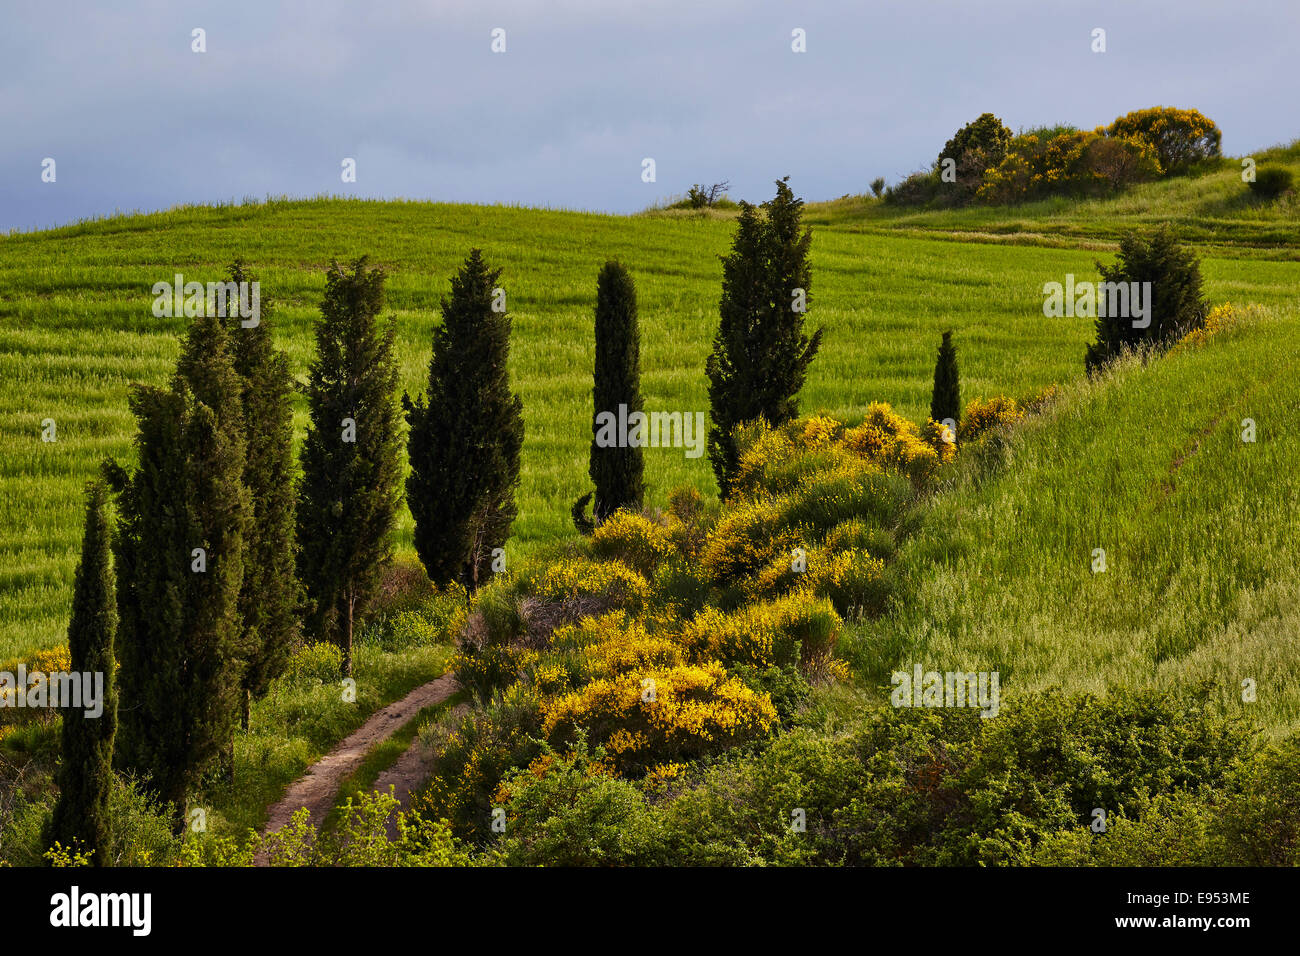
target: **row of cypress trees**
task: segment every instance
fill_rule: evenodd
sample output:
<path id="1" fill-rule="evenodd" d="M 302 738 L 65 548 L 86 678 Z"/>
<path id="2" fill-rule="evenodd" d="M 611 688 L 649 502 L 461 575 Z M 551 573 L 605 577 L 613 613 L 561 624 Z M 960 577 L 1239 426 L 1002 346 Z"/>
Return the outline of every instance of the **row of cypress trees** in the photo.
<path id="1" fill-rule="evenodd" d="M 52 826 L 54 839 L 100 849 L 105 839 L 96 814 L 108 791 L 108 753 L 118 768 L 147 778 L 154 793 L 181 811 L 188 796 L 216 769 L 232 775 L 235 725 L 247 726 L 250 700 L 266 692 L 303 632 L 336 641 L 343 650 L 343 673 L 351 674 L 354 625 L 380 584 L 402 495 L 400 410 L 408 423 L 406 498 L 415 522 L 415 548 L 432 582 L 476 588 L 489 573 L 514 521 L 523 433 L 522 402 L 509 388 L 507 369 L 511 324 L 498 278 L 475 248 L 440 301 L 443 322 L 434 333 L 425 395 L 396 400 L 395 321 L 382 322 L 385 273 L 363 259 L 329 268 L 305 394 L 310 419 L 295 483 L 292 459 L 292 380 L 287 357 L 272 344 L 271 304 L 263 299 L 261 323 L 246 329 L 237 318 L 196 317 L 168 388 L 133 386 L 130 402 L 138 426 L 136 468 L 105 464 L 106 483 L 91 488 L 70 633 L 74 669 L 113 671 L 104 661 L 119 659 L 120 720 L 65 720 L 65 787 Z M 802 332 L 811 286 L 808 233 L 787 178 L 760 208 L 743 203 L 731 253 L 723 258 L 721 320 L 706 367 L 711 408 L 710 457 L 722 494 L 728 495 L 736 461 L 733 426 L 759 418 L 776 427 L 798 415 L 797 395 L 822 336 Z M 591 460 L 595 522 L 641 502 L 645 491 L 640 447 L 596 445 L 596 415 L 622 406 L 642 411 L 636 289 L 620 263 L 607 262 L 597 280 Z M 116 494 L 118 521 L 109 518 L 108 489 Z M 230 281 L 253 281 L 237 261 Z"/>
<path id="2" fill-rule="evenodd" d="M 260 322 L 245 328 L 239 317 L 197 316 L 185 335 L 174 375 L 166 388 L 133 385 L 129 403 L 137 424 L 135 468 L 106 461 L 102 480 L 91 483 L 69 630 L 72 669 L 106 675 L 105 710 L 96 720 L 71 710 L 64 714 L 60 797 L 44 836 L 103 862 L 109 843 L 108 801 L 114 768 L 136 776 L 176 811 L 175 826 L 183 826 L 186 798 L 214 773 L 232 777 L 234 729 L 248 726 L 250 701 L 265 694 L 305 632 L 341 645 L 344 675 L 351 674 L 353 626 L 381 582 L 401 499 L 401 436 L 394 321 L 382 322 L 385 273 L 363 258 L 328 269 L 313 360 L 304 387 L 310 420 L 300 457 L 301 479 L 294 475 L 292 403 L 296 386 L 285 354 L 273 346 L 273 305 L 262 298 Z M 433 581 L 477 584 L 483 566 L 479 556 L 504 543 L 512 519 L 523 430 L 520 401 L 507 387 L 509 317 L 495 306 L 499 272 L 489 271 L 475 249 L 452 284 L 452 296 L 442 300 L 443 325 L 434 337 L 428 395 L 407 405 L 411 470 L 405 491 L 417 522 L 417 547 Z M 228 280 L 255 281 L 237 261 Z"/>

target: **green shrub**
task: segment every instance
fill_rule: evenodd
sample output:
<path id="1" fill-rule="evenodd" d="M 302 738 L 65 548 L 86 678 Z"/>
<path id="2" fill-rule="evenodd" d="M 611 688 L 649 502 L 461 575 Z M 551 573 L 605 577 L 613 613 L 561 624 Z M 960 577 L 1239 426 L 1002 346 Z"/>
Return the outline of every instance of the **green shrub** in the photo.
<path id="1" fill-rule="evenodd" d="M 591 553 L 599 559 L 620 561 L 646 577 L 652 576 L 657 565 L 675 549 L 668 529 L 643 515 L 626 510 L 617 510 L 593 531 L 590 541 Z"/>
<path id="2" fill-rule="evenodd" d="M 886 189 L 883 198 L 886 203 L 899 206 L 919 206 L 931 204 L 938 198 L 944 184 L 941 182 L 939 173 L 926 171 L 913 173 L 896 185 Z"/>
<path id="3" fill-rule="evenodd" d="M 494 849 L 493 860 L 510 866 L 654 866 L 662 861 L 660 823 L 635 785 L 610 776 L 601 761 L 603 751 L 589 758 L 584 741 L 569 755 L 559 758 L 549 751 L 527 769 L 518 771 L 503 780 L 500 790 L 506 817 L 505 833 Z"/>
<path id="4" fill-rule="evenodd" d="M 852 732 L 823 736 L 801 727 L 778 738 L 761 752 L 722 763 L 661 807 L 674 863 L 695 862 L 722 844 L 733 858 L 771 862 L 942 865 L 1004 864 L 1035 859 L 1040 845 L 1070 848 L 1080 863 L 1088 855 L 1076 844 L 1100 807 L 1111 821 L 1137 821 L 1153 810 L 1207 819 L 1190 803 L 1152 803 L 1152 793 L 1171 800 L 1212 798 L 1217 789 L 1231 786 L 1235 765 L 1252 749 L 1251 734 L 1235 722 L 1161 695 L 1115 691 L 1104 698 L 1050 692 L 1003 700 L 998 717 L 984 720 L 973 708 L 890 708 L 874 711 Z M 1295 765 L 1278 760 L 1279 778 L 1265 818 L 1278 819 L 1277 799 L 1287 792 L 1281 768 Z M 1193 861 L 1211 841 L 1192 835 L 1179 853 Z M 801 809 L 806 831 L 792 839 L 791 814 Z M 1167 843 L 1176 843 L 1172 825 L 1161 824 Z M 1150 816 L 1148 832 L 1157 832 L 1156 816 Z"/>
<path id="5" fill-rule="evenodd" d="M 1085 350 L 1085 368 L 1090 375 L 1126 352 L 1145 347 L 1166 348 L 1189 333 L 1204 326 L 1208 312 L 1208 304 L 1202 293 L 1202 279 L 1197 258 L 1192 251 L 1180 245 L 1171 229 L 1165 225 L 1144 236 L 1131 231 L 1121 239 L 1118 259 L 1112 267 L 1097 263 L 1104 280 L 1113 283 L 1150 283 L 1150 297 L 1146 304 L 1149 310 L 1146 327 L 1135 327 L 1133 316 L 1105 315 L 1095 320 L 1097 340 Z"/>
<path id="6" fill-rule="evenodd" d="M 756 693 L 765 694 L 771 699 L 783 726 L 789 727 L 795 716 L 810 699 L 811 687 L 807 679 L 792 665 L 769 665 L 765 667 L 739 664 L 731 666 L 731 671 Z"/>
<path id="7" fill-rule="evenodd" d="M 1275 200 L 1292 189 L 1293 185 L 1293 177 L 1290 170 L 1282 167 L 1270 167 L 1257 171 L 1255 180 L 1248 183 L 1248 187 L 1253 195 L 1267 201 Z"/>
<path id="8" fill-rule="evenodd" d="M 110 821 L 108 851 L 100 865 L 135 867 L 173 865 L 180 850 L 180 840 L 173 834 L 170 807 L 159 805 L 139 783 L 115 773 L 109 796 L 108 817 Z M 52 799 L 23 800 L 16 808 L 0 842 L 0 860 L 15 866 L 40 866 L 46 863 L 43 829 L 52 812 Z"/>
<path id="9" fill-rule="evenodd" d="M 730 613 L 725 613 L 715 608 L 707 608 L 685 625 L 680 641 L 694 661 L 718 660 L 728 665 L 745 664 L 759 667 L 799 665 L 805 671 L 823 661 L 833 650 L 842 623 L 830 602 L 799 591 L 789 596 L 772 601 L 749 603 Z"/>
<path id="10" fill-rule="evenodd" d="M 998 166 L 1002 161 L 1013 138 L 1012 132 L 992 113 L 985 113 L 959 130 L 945 145 L 935 162 L 934 171 L 942 176 L 945 160 L 952 160 L 955 182 L 941 184 L 959 193 L 963 202 L 972 197 L 980 186 L 986 170 Z"/>
<path id="11" fill-rule="evenodd" d="M 478 844 L 490 838 L 495 792 L 502 779 L 512 771 L 526 766 L 542 752 L 540 709 L 535 692 L 516 684 L 485 707 L 464 715 L 450 715 L 421 733 L 421 744 L 428 747 L 433 755 L 430 782 L 412 801 L 412 809 L 428 820 L 448 820 L 455 835 Z"/>
<path id="12" fill-rule="evenodd" d="M 458 683 L 482 703 L 487 703 L 497 693 L 505 689 L 517 679 L 520 669 L 528 654 L 524 649 L 510 645 L 486 644 L 479 646 L 467 644 L 462 646 L 452 661 L 451 667 Z"/>

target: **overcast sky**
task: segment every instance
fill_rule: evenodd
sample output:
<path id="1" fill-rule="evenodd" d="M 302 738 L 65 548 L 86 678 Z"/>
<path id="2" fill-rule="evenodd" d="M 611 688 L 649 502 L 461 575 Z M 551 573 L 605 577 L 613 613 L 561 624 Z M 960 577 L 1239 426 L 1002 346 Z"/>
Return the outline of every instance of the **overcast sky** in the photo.
<path id="1" fill-rule="evenodd" d="M 766 199 L 773 179 L 790 173 L 795 191 L 811 201 L 864 191 L 877 174 L 893 181 L 929 163 L 957 127 L 988 110 L 1014 129 L 1060 121 L 1090 129 L 1132 109 L 1161 104 L 1200 109 L 1220 125 L 1225 153 L 1239 155 L 1300 136 L 1300 0 L 832 0 L 804 3 L 757 0 L 517 0 L 239 2 L 6 0 L 0 18 L 0 230 L 41 228 L 113 212 L 274 195 L 343 194 L 632 211 L 701 183 L 728 179 L 737 198 Z M 341 162 L 356 160 L 356 184 L 341 182 Z M 657 182 L 642 182 L 642 160 L 655 159 Z M 1093 53 L 1091 33 L 1106 29 L 1106 53 Z M 191 52 L 195 27 L 206 32 L 206 53 Z M 493 29 L 505 30 L 505 53 L 491 52 Z M 806 31 L 806 53 L 791 51 L 794 29 Z M 54 158 L 56 182 L 42 182 L 42 161 Z"/>

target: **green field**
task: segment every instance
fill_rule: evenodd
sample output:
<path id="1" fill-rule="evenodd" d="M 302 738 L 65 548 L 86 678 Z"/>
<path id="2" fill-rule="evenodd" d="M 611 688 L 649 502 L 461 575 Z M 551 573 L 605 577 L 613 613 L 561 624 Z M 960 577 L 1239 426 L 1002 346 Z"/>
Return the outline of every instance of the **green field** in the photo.
<path id="1" fill-rule="evenodd" d="M 421 389 L 440 297 L 467 250 L 479 245 L 491 265 L 501 267 L 514 327 L 511 373 L 523 399 L 526 428 L 520 514 L 509 550 L 514 561 L 572 533 L 569 505 L 587 489 L 594 277 L 606 258 L 628 264 L 637 282 L 641 313 L 643 388 L 648 409 L 707 411 L 703 364 L 716 323 L 721 267 L 733 227 L 728 217 L 657 213 L 628 217 L 513 208 L 319 199 L 177 209 L 0 238 L 0 597 L 0 660 L 62 642 L 80 533 L 81 489 L 104 456 L 129 457 L 133 425 L 125 401 L 130 382 L 162 383 L 171 372 L 185 320 L 153 317 L 151 286 L 180 272 L 187 280 L 216 281 L 234 256 L 244 257 L 278 307 L 278 336 L 301 379 L 311 355 L 311 330 L 329 261 L 367 254 L 390 270 L 388 309 L 396 317 L 403 387 Z M 1069 274 L 1090 277 L 1123 223 L 1158 218 L 1200 179 L 1143 186 L 1106 213 L 1081 206 L 903 214 L 861 198 L 811 206 L 814 281 L 809 321 L 828 330 L 802 395 L 802 409 L 848 416 L 873 401 L 888 401 L 912 419 L 925 416 L 935 349 L 943 329 L 957 330 L 964 397 L 1018 394 L 1080 379 L 1091 319 L 1044 319 L 1040 286 Z M 1224 214 L 1228 226 L 1204 236 L 1202 267 L 1210 300 L 1271 307 L 1280 315 L 1268 329 L 1207 350 L 1201 366 L 1152 404 L 1138 431 L 1088 437 L 1110 455 L 1105 476 L 1086 477 L 1102 453 L 1076 435 L 1080 456 L 1035 474 L 1049 495 L 1024 492 L 1035 509 L 1104 480 L 1139 496 L 1151 476 L 1120 479 L 1121 470 L 1151 468 L 1170 448 L 1139 443 L 1169 419 L 1168 441 L 1184 440 L 1257 375 L 1273 374 L 1293 355 L 1295 294 L 1300 282 L 1300 236 L 1291 235 L 1295 221 L 1239 203 Z M 680 484 L 715 490 L 707 458 L 687 459 L 679 449 L 657 449 L 646 455 L 652 505 Z M 1193 484 L 1171 534 L 1198 533 L 1199 493 Z M 1231 169 L 1204 178 L 1210 200 L 1227 203 Z M 1115 417 L 1099 398 L 1080 399 L 1080 411 L 1113 428 Z M 1293 377 L 1284 374 L 1259 393 L 1275 413 Z M 1026 572 L 1004 548 L 993 563 L 1001 581 Z M 1216 540 L 1204 558 L 1231 562 L 1237 540 Z M 1108 620 L 1112 633 L 1121 633 L 1142 610 L 1139 602 Z M 1241 476 L 1228 469 L 1203 479 L 1227 495 Z M 402 516 L 398 552 L 411 557 L 409 515 Z M 968 609 L 972 615 L 999 612 L 987 593 Z M 41 421 L 55 419 L 58 443 L 41 442 Z M 1260 559 L 1295 564 L 1284 552 L 1261 547 Z M 1076 232 L 1069 223 L 1102 222 L 1106 229 Z M 1193 207 L 1182 219 L 1205 227 L 1205 217 Z M 1121 551 L 1109 587 L 1126 574 Z M 304 405 L 299 402 L 298 435 L 305 427 Z M 1178 416 L 1185 400 L 1197 416 Z M 996 620 L 980 625 L 996 639 Z"/>

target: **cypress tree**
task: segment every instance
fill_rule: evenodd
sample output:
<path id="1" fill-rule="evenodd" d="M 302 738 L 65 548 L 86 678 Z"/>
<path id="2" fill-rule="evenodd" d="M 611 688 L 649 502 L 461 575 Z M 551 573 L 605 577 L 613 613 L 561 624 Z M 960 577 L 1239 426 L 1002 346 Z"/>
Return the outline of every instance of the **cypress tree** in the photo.
<path id="1" fill-rule="evenodd" d="M 293 473 L 293 421 L 292 398 L 295 386 L 286 354 L 273 346 L 272 304 L 262 297 L 258 324 L 246 328 L 237 314 L 228 318 L 233 366 L 240 378 L 246 452 L 243 481 L 251 497 L 252 512 L 245 540 L 245 574 L 239 602 L 243 630 L 244 662 L 241 725 L 248 729 L 250 699 L 264 696 L 272 680 L 282 674 L 299 636 L 298 619 L 301 591 L 296 574 L 296 492 Z M 238 260 L 230 268 L 229 281 L 239 283 L 255 281 Z"/>
<path id="2" fill-rule="evenodd" d="M 1163 225 L 1147 235 L 1130 232 L 1122 236 L 1117 262 L 1109 267 L 1097 262 L 1104 281 L 1112 283 L 1150 283 L 1150 298 L 1145 304 L 1150 309 L 1145 327 L 1135 327 L 1133 314 L 1098 316 L 1095 321 L 1097 340 L 1086 348 L 1085 369 L 1090 375 L 1122 354 L 1146 346 L 1161 348 L 1171 344 L 1190 331 L 1204 325 L 1209 307 L 1202 293 L 1202 279 L 1195 254 L 1180 245 L 1170 227 Z M 1104 298 L 1098 290 L 1098 305 Z M 1135 312 L 1130 301 L 1130 313 Z"/>
<path id="3" fill-rule="evenodd" d="M 593 399 L 593 438 L 590 449 L 589 474 L 595 486 L 593 511 L 595 523 L 599 524 L 620 508 L 639 509 L 643 498 L 643 450 L 638 446 L 601 448 L 596 442 L 597 418 L 604 412 L 620 417 L 620 406 L 626 406 L 627 415 L 644 409 L 640 389 L 639 347 L 640 343 L 635 286 L 630 273 L 617 261 L 609 261 L 598 276 L 595 318 L 595 353 Z"/>
<path id="4" fill-rule="evenodd" d="M 723 498 L 728 497 L 738 455 L 732 431 L 738 424 L 763 419 L 769 426 L 777 426 L 798 416 L 797 394 L 820 344 L 822 328 L 809 337 L 803 334 L 806 307 L 811 300 L 811 270 L 807 259 L 812 233 L 800 232 L 803 201 L 794 197 L 786 178 L 776 182 L 777 196 L 762 205 L 761 212 L 743 201 L 731 253 L 723 259 L 723 289 L 720 304 L 721 320 L 706 367 L 712 418 L 708 444 L 711 463 Z"/>
<path id="5" fill-rule="evenodd" d="M 114 575 L 110 553 L 111 543 L 107 486 L 101 481 L 90 485 L 80 561 L 75 574 L 71 618 L 68 631 L 71 672 L 97 674 L 102 681 L 101 711 L 98 716 L 87 716 L 85 707 L 66 708 L 63 712 L 61 763 L 58 772 L 59 795 L 45 839 L 47 847 L 57 841 L 65 847 L 90 854 L 91 865 L 107 865 L 111 824 L 108 807 L 113 781 L 112 760 L 117 721 L 114 652 L 117 618 Z"/>
<path id="6" fill-rule="evenodd" d="M 391 534 L 400 500 L 400 434 L 395 392 L 399 373 L 393 352 L 396 333 L 395 320 L 381 324 L 378 318 L 384 304 L 384 270 L 368 267 L 364 256 L 344 268 L 335 262 L 327 272 L 321 320 L 315 327 L 317 354 L 310 367 L 306 393 L 311 420 L 301 453 L 302 474 L 298 502 L 299 571 L 306 593 L 309 635 L 336 642 L 343 651 L 342 674 L 351 675 L 353 634 L 356 621 L 375 592 L 391 556 Z"/>
<path id="7" fill-rule="evenodd" d="M 109 470 L 120 493 L 121 524 L 115 542 L 121 646 L 120 692 L 130 705 L 121 712 L 116 759 L 124 770 L 150 777 L 152 790 L 175 807 L 177 828 L 182 825 L 186 798 L 230 749 L 236 722 L 244 652 L 238 602 L 243 580 L 244 539 L 250 506 L 243 480 L 245 453 L 239 379 L 232 364 L 226 331 L 218 317 L 196 317 L 187 335 L 171 386 L 164 390 L 136 385 L 129 400 L 138 425 L 139 466 L 131 476 L 113 465 Z"/>
<path id="8" fill-rule="evenodd" d="M 414 402 L 402 396 L 410 429 L 408 446 L 411 470 L 406 483 L 407 500 L 414 519 L 414 546 L 431 580 L 438 585 L 459 581 L 472 591 L 491 571 L 493 549 L 504 546 L 517 511 L 515 500 L 524 430 L 521 399 L 510 391 L 507 367 L 511 321 L 496 290 L 501 270 L 489 270 L 479 250 L 474 248 L 451 283 L 451 296 L 441 298 L 442 324 L 433 334 L 427 393 Z"/>
<path id="9" fill-rule="evenodd" d="M 952 331 L 944 331 L 935 367 L 930 414 L 930 419 L 941 424 L 947 419 L 952 419 L 954 440 L 961 413 L 959 375 L 956 354 L 956 347 L 951 342 Z"/>

